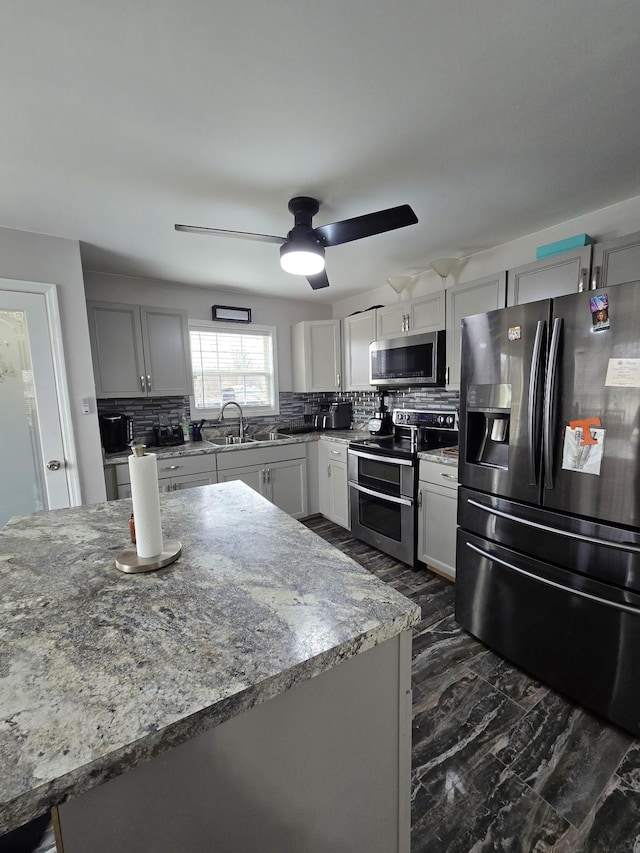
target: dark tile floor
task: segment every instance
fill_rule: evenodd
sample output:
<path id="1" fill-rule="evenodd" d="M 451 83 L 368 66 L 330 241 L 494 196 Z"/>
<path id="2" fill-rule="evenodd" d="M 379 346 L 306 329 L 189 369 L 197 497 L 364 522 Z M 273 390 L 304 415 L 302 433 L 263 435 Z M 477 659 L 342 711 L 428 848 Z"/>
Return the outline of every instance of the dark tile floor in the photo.
<path id="1" fill-rule="evenodd" d="M 502 850 L 511 853 L 640 853 L 640 742 L 539 684 L 464 632 L 454 620 L 454 586 L 424 570 L 415 571 L 351 537 L 349 532 L 318 516 L 305 520 L 306 525 L 383 580 L 422 606 L 422 621 L 414 630 L 412 678 L 414 699 L 412 783 L 412 853 L 485 853 Z"/>

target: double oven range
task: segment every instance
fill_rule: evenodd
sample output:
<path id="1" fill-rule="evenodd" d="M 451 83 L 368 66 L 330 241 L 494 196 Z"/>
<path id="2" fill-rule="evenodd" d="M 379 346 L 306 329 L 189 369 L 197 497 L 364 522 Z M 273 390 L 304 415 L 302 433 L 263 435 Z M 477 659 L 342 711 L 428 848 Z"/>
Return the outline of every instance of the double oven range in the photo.
<path id="1" fill-rule="evenodd" d="M 348 451 L 348 472 L 352 535 L 412 567 L 416 564 L 418 489 L 418 452 L 457 445 L 458 441 L 458 418 L 455 410 L 437 411 L 410 409 L 396 409 L 393 413 L 393 433 L 386 436 L 378 436 L 351 442 Z"/>

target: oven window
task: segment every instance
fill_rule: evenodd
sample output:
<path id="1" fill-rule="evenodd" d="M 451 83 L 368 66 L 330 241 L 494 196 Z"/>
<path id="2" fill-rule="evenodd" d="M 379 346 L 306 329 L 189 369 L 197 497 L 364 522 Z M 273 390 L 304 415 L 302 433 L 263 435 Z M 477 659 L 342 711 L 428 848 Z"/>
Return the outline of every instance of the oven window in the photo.
<path id="1" fill-rule="evenodd" d="M 396 496 L 400 496 L 401 484 L 401 472 L 402 466 L 387 461 L 358 458 L 358 482 L 362 485 L 377 491 L 381 491 Z"/>
<path id="2" fill-rule="evenodd" d="M 403 509 L 402 505 L 387 501 L 382 498 L 371 496 L 358 492 L 358 520 L 361 525 L 387 538 L 400 542 L 402 538 L 401 522 Z"/>

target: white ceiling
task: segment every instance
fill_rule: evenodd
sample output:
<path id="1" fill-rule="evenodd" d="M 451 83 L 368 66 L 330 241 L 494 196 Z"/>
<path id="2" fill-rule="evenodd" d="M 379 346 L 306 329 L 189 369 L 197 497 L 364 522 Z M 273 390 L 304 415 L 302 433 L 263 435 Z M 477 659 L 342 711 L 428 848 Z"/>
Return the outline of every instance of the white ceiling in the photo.
<path id="1" fill-rule="evenodd" d="M 430 260 L 449 254 L 465 255 L 640 194 L 640 2 L 634 0 L 223 0 L 3 0 L 0 39 L 0 226 L 80 239 L 84 268 L 329 302 L 381 286 L 388 277 L 425 268 Z M 292 223 L 286 202 L 301 193 L 321 200 L 318 225 L 405 203 L 413 205 L 419 224 L 327 250 L 328 290 L 312 292 L 306 280 L 280 271 L 277 245 L 174 232 L 175 222 L 285 236 Z"/>

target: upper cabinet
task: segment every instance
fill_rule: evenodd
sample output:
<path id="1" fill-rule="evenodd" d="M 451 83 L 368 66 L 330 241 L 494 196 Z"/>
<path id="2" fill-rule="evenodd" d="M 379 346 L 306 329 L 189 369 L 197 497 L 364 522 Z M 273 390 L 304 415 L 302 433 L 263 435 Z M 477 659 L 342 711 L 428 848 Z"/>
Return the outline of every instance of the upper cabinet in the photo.
<path id="1" fill-rule="evenodd" d="M 178 396 L 192 394 L 192 379 L 187 312 L 177 309 L 168 309 L 117 303 L 88 302 L 87 306 L 97 398 L 130 397 Z"/>
<path id="2" fill-rule="evenodd" d="M 594 244 L 593 249 L 593 262 L 591 278 L 591 288 L 595 289 L 640 280 L 640 231 L 624 237 L 605 242 Z"/>
<path id="3" fill-rule="evenodd" d="M 494 310 L 505 306 L 506 292 L 506 273 L 502 272 L 496 275 L 454 285 L 446 289 L 447 309 L 446 353 L 447 361 L 446 383 L 449 390 L 458 390 L 460 385 L 461 321 L 463 317 Z"/>
<path id="4" fill-rule="evenodd" d="M 291 327 L 292 349 L 292 391 L 297 392 L 335 392 L 341 390 L 341 351 L 340 320 L 301 321 Z"/>
<path id="5" fill-rule="evenodd" d="M 445 310 L 446 300 L 444 291 L 439 291 L 412 300 L 377 309 L 377 327 L 376 340 L 400 336 L 404 333 L 420 333 L 440 330 L 445 328 Z"/>
<path id="6" fill-rule="evenodd" d="M 369 344 L 376 340 L 376 310 L 372 309 L 342 319 L 343 363 L 343 391 L 371 391 L 372 387 L 369 382 Z"/>
<path id="7" fill-rule="evenodd" d="M 588 289 L 591 264 L 592 246 L 588 245 L 578 250 L 566 252 L 513 269 L 508 271 L 507 305 L 517 305 L 577 292 Z"/>

